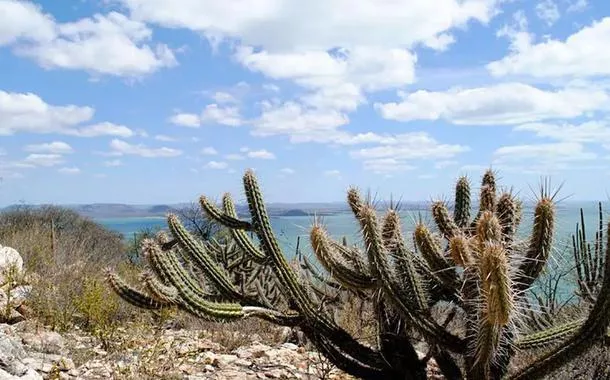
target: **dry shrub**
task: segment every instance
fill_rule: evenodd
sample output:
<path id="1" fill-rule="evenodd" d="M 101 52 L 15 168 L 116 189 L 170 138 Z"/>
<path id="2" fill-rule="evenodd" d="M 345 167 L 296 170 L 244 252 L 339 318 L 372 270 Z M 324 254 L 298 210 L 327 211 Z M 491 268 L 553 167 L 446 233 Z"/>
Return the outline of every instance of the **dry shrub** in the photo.
<path id="1" fill-rule="evenodd" d="M 29 305 L 37 319 L 44 324 L 59 330 L 66 330 L 77 324 L 94 331 L 107 328 L 111 325 L 110 321 L 118 321 L 128 318 L 134 311 L 132 307 L 117 300 L 116 296 L 104 283 L 102 269 L 108 265 L 119 266 L 127 276 L 129 267 L 124 264 L 125 248 L 121 236 L 106 229 L 89 219 L 81 216 L 72 210 L 53 206 L 34 207 L 21 206 L 0 213 L 0 244 L 14 248 L 20 253 L 24 260 L 25 267 L 33 287 Z"/>

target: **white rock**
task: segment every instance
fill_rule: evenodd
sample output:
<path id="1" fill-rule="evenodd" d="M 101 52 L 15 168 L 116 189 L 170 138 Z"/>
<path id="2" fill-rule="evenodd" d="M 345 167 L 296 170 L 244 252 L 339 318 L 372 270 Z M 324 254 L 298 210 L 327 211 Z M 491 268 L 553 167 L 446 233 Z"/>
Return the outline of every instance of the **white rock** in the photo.
<path id="1" fill-rule="evenodd" d="M 0 245 L 0 284 L 4 284 L 6 281 L 6 273 L 12 265 L 19 274 L 23 271 L 23 260 L 21 256 L 18 251 L 10 247 L 4 247 Z"/>

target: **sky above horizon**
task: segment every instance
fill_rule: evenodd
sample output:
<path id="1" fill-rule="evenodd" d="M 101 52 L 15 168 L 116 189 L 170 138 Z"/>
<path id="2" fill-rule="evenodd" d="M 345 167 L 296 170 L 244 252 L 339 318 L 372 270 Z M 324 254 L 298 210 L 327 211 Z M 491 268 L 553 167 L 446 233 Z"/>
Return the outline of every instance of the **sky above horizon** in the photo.
<path id="1" fill-rule="evenodd" d="M 202 194 L 218 197 L 227 190 L 242 202 L 241 176 L 246 168 L 255 169 L 268 202 L 323 202 L 344 200 L 346 187 L 353 185 L 376 192 L 380 198 L 398 197 L 409 201 L 451 196 L 456 177 L 467 174 L 476 186 L 484 170 L 490 166 L 499 173 L 500 182 L 531 199 L 543 176 L 550 176 L 554 187 L 564 183 L 560 195 L 576 200 L 608 200 L 610 189 L 610 2 L 601 0 L 306 0 L 171 0 L 0 1 L 0 207 L 15 203 L 92 203 L 109 202 L 151 204 L 192 201 Z"/>

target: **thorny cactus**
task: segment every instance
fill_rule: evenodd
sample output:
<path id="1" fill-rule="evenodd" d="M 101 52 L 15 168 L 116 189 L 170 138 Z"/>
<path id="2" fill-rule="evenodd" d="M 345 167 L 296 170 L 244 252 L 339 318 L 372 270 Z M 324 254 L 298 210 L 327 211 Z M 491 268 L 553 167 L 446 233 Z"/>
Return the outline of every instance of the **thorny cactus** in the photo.
<path id="1" fill-rule="evenodd" d="M 217 222 L 229 228 L 236 245 L 255 263 L 268 266 L 273 273 L 259 275 L 271 277 L 281 292 L 284 302 L 269 299 L 260 292 L 245 291 L 235 286 L 222 264 L 214 259 L 213 249 L 194 240 L 173 214 L 167 218 L 173 241 L 146 241 L 143 248 L 156 277 L 145 276 L 145 291 L 131 287 L 110 271 L 108 281 L 120 296 L 136 306 L 151 309 L 176 307 L 209 321 L 231 321 L 251 317 L 258 317 L 279 325 L 299 327 L 316 347 L 338 367 L 351 374 L 366 379 L 426 379 L 426 362 L 433 357 L 447 379 L 537 379 L 547 375 L 604 339 L 610 320 L 610 260 L 604 260 L 603 281 L 587 318 L 525 335 L 521 333 L 522 315 L 527 315 L 525 293 L 542 273 L 552 249 L 555 214 L 554 196 L 543 187 L 534 209 L 534 219 L 529 239 L 518 239 L 516 232 L 522 216 L 522 205 L 511 192 L 498 192 L 494 173 L 490 170 L 483 176 L 478 211 L 471 220 L 470 183 L 466 177 L 457 180 L 453 216 L 444 202 L 433 202 L 431 211 L 438 233 L 419 221 L 413 234 L 417 252 L 411 250 L 402 235 L 401 221 L 397 210 L 391 208 L 381 220 L 370 202 L 364 202 L 355 187 L 348 191 L 348 203 L 360 225 L 364 250 L 333 241 L 322 226 L 316 223 L 310 231 L 311 245 L 318 260 L 329 274 L 330 280 L 320 274 L 307 277 L 289 264 L 272 229 L 260 188 L 252 171 L 247 171 L 243 179 L 251 220 L 239 220 L 230 196 L 225 194 L 222 210 L 204 197 L 199 198 L 204 211 Z M 357 340 L 336 322 L 323 303 L 333 296 L 319 284 L 329 285 L 372 300 L 377 318 L 378 340 L 373 347 Z M 511 361 L 517 351 L 548 346 L 544 353 L 522 368 L 515 368 Z M 442 320 L 436 320 L 432 310 L 439 305 L 449 305 L 451 312 Z M 429 352 L 422 358 L 414 348 L 423 341 Z M 180 255 L 197 266 L 198 277 L 186 266 Z M 257 245 L 246 233 L 253 232 L 259 240 Z M 605 258 L 610 255 L 610 245 L 606 245 Z M 449 328 L 452 321 L 463 326 Z"/>

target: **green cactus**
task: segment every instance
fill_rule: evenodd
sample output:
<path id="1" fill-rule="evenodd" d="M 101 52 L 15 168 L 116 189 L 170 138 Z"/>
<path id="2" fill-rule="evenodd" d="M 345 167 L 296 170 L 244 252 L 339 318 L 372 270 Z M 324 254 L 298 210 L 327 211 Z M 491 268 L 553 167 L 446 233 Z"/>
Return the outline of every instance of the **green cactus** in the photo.
<path id="1" fill-rule="evenodd" d="M 602 282 L 594 294 L 587 292 L 594 302 L 588 317 L 523 335 L 519 316 L 526 315 L 529 307 L 525 294 L 542 272 L 551 252 L 555 219 L 554 196 L 543 190 L 536 203 L 531 234 L 524 242 L 516 234 L 522 215 L 522 203 L 510 192 L 498 193 L 495 175 L 490 169 L 483 176 L 478 210 L 472 221 L 470 184 L 466 176 L 457 180 L 453 214 L 445 202 L 434 202 L 431 207 L 435 230 L 419 221 L 413 235 L 416 250 L 409 249 L 403 236 L 399 212 L 392 207 L 381 220 L 370 202 L 363 200 L 356 188 L 348 189 L 347 202 L 359 223 L 364 249 L 334 241 L 321 224 L 315 223 L 309 235 L 313 252 L 326 273 L 322 273 L 310 260 L 298 253 L 300 265 L 291 265 L 282 251 L 271 226 L 260 188 L 253 171 L 246 171 L 243 180 L 251 221 L 239 220 L 231 196 L 224 195 L 222 209 L 201 196 L 201 207 L 212 219 L 230 229 L 235 249 L 230 246 L 199 242 L 192 238 L 174 215 L 169 215 L 168 222 L 174 241 L 163 238 L 143 242 L 143 250 L 156 277 L 147 272 L 142 278 L 143 290 L 133 288 L 109 270 L 108 282 L 123 299 L 139 307 L 153 309 L 176 307 L 199 317 L 214 321 L 229 321 L 255 316 L 279 325 L 299 327 L 321 353 L 346 372 L 365 379 L 425 379 L 427 360 L 433 357 L 447 379 L 534 379 L 544 377 L 606 337 L 610 318 L 610 244 L 606 244 L 603 260 L 601 242 L 592 257 L 583 256 L 591 266 L 596 265 Z M 327 305 L 341 303 L 342 294 L 359 297 L 373 305 L 377 321 L 378 342 L 372 346 L 357 340 L 337 323 Z M 517 351 L 547 346 L 553 342 L 552 348 L 523 368 L 513 368 L 510 361 Z M 437 320 L 433 311 L 441 305 L 452 305 L 445 320 Z M 415 344 L 424 341 L 428 351 L 422 359 L 415 349 Z M 578 240 L 578 247 L 584 246 L 584 230 Z M 256 244 L 247 233 L 257 236 Z"/>

